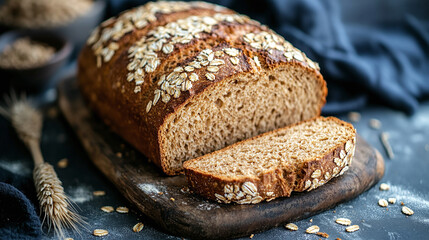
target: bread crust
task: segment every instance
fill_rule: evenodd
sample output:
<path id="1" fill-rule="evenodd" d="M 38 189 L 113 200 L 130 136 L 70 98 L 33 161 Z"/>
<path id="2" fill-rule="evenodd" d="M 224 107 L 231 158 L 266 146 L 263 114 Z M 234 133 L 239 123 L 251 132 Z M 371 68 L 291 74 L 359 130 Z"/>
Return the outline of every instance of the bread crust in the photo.
<path id="1" fill-rule="evenodd" d="M 353 135 L 347 141 L 341 142 L 335 147 L 331 149 L 324 155 L 309 159 L 299 166 L 288 165 L 263 174 L 257 178 L 233 178 L 218 176 L 214 176 L 206 172 L 200 171 L 191 167 L 192 163 L 220 154 L 229 149 L 234 149 L 255 139 L 268 135 L 272 135 L 284 129 L 290 128 L 308 121 L 314 121 L 318 117 L 298 123 L 257 136 L 231 145 L 225 148 L 195 159 L 184 162 L 185 173 L 188 184 L 193 192 L 209 199 L 224 203 L 254 204 L 265 200 L 270 201 L 279 197 L 289 197 L 293 191 L 301 192 L 306 191 L 310 191 L 324 184 L 333 178 L 341 175 L 348 170 L 354 156 L 356 143 L 356 131 L 352 125 L 333 117 L 327 117 L 326 120 L 333 121 L 353 131 Z M 250 183 L 254 185 L 254 194 L 245 194 L 245 198 L 237 198 L 230 194 L 228 190 L 232 187 L 235 192 L 235 196 L 244 190 L 243 185 Z"/>
<path id="2" fill-rule="evenodd" d="M 295 66 L 301 68 L 314 76 L 323 93 L 319 102 L 318 115 L 323 107 L 327 93 L 326 83 L 318 70 L 318 66 L 290 45 L 293 50 L 293 57 L 282 55 L 281 51 L 274 50 L 270 54 L 266 50 L 254 48 L 248 43 L 242 40 L 240 34 L 250 32 L 263 32 L 274 34 L 266 27 L 245 18 L 239 18 L 241 22 L 232 22 L 224 21 L 214 25 L 210 33 L 201 32 L 199 38 L 195 38 L 185 44 L 178 44 L 170 54 L 158 53 L 160 62 L 158 67 L 155 71 L 145 73 L 142 84 L 138 86 L 131 83 L 127 80 L 128 68 L 130 63 L 129 54 L 130 47 L 153 30 L 172 22 L 194 16 L 213 16 L 217 14 L 236 15 L 233 11 L 213 5 L 202 4 L 191 5 L 186 9 L 164 13 L 154 12 L 155 19 L 149 22 L 145 27 L 128 32 L 117 40 L 108 40 L 102 45 L 105 49 L 112 43 L 118 43 L 111 48 L 116 49 L 111 57 L 100 57 L 101 47 L 97 49 L 98 43 L 92 40 L 81 51 L 78 62 L 78 73 L 79 87 L 90 106 L 112 130 L 131 144 L 151 161 L 162 168 L 166 174 L 173 175 L 180 173 L 170 169 L 164 158 L 164 150 L 160 145 L 163 137 L 161 133 L 164 123 L 187 104 L 195 96 L 216 86 L 219 82 L 226 81 L 240 74 L 247 73 L 257 73 L 262 69 L 275 69 L 280 67 Z M 157 82 L 161 76 L 171 72 L 176 66 L 183 66 L 204 49 L 203 47 L 214 49 L 234 48 L 240 50 L 240 63 L 234 67 L 224 67 L 219 70 L 214 81 L 207 80 L 205 76 L 207 71 L 202 70 L 196 73 L 200 80 L 192 83 L 192 88 L 187 91 L 182 91 L 179 97 L 173 98 L 165 103 L 160 100 L 151 107 L 150 103 L 155 102 L 154 93 L 159 87 Z M 113 28 L 120 18 L 106 21 L 97 31 L 95 36 L 101 39 L 106 28 Z M 254 57 L 258 57 L 261 67 L 255 65 Z M 149 106 L 149 112 L 145 112 L 146 107 Z M 128 12 L 138 11 L 134 9 Z M 160 3 L 150 3 L 155 5 Z"/>

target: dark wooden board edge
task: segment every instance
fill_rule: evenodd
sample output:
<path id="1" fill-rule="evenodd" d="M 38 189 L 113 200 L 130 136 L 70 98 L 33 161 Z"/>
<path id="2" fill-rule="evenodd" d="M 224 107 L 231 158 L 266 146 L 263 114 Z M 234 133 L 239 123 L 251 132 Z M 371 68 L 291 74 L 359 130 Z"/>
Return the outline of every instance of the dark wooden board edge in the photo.
<path id="1" fill-rule="evenodd" d="M 272 228 L 288 222 L 300 220 L 311 216 L 354 198 L 374 185 L 381 179 L 384 173 L 384 161 L 380 154 L 358 135 L 355 158 L 349 170 L 342 176 L 332 180 L 323 186 L 310 192 L 302 193 L 293 193 L 290 198 L 282 198 L 254 205 L 227 205 L 205 200 L 189 192 L 182 189 L 186 184 L 185 176 L 167 177 L 144 157 L 127 144 L 118 136 L 110 132 L 107 127 L 95 116 L 89 111 L 78 89 L 75 76 L 62 82 L 59 87 L 59 105 L 65 117 L 76 133 L 93 162 L 114 185 L 121 191 L 123 195 L 148 217 L 171 234 L 183 237 L 211 239 L 229 238 L 245 236 Z M 117 157 L 116 152 L 122 152 L 124 157 Z M 165 193 L 160 196 L 159 192 Z M 175 201 L 169 199 L 174 197 Z"/>

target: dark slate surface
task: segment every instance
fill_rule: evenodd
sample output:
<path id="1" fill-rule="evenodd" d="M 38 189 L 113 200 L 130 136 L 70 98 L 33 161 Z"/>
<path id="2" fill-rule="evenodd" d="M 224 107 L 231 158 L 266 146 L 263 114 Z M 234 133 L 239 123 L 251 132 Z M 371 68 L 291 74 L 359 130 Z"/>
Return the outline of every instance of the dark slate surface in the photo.
<path id="1" fill-rule="evenodd" d="M 320 237 L 303 233 L 305 229 L 313 224 L 317 225 L 333 239 L 338 237 L 342 239 L 426 239 L 429 232 L 429 179 L 427 175 L 429 168 L 429 102 L 424 102 L 416 115 L 409 117 L 400 112 L 375 106 L 364 109 L 361 113 L 363 118 L 355 125 L 359 134 L 380 151 L 386 160 L 386 170 L 385 175 L 381 182 L 388 183 L 391 187 L 391 191 L 383 192 L 378 189 L 379 184 L 356 199 L 313 217 L 311 224 L 310 219 L 303 220 L 296 223 L 300 229 L 296 232 L 291 232 L 281 227 L 261 233 L 255 233 L 254 239 L 319 239 Z M 114 187 L 91 163 L 75 135 L 60 114 L 55 117 L 47 117 L 44 123 L 42 146 L 42 151 L 47 161 L 55 165 L 61 158 L 69 158 L 69 166 L 64 169 L 55 168 L 65 187 L 65 191 L 76 201 L 82 215 L 86 217 L 90 229 L 99 228 L 107 229 L 111 233 L 104 239 L 134 239 L 138 237 L 146 239 L 181 239 L 162 232 L 146 218 L 133 209 Z M 30 176 L 32 169 L 32 162 L 28 153 L 5 120 L 0 119 L 0 166 L 19 174 Z M 392 160 L 388 159 L 379 139 L 380 131 L 390 132 L 390 140 L 396 157 Z M 354 233 L 345 233 L 343 227 L 333 222 L 338 217 L 348 217 L 362 229 Z M 127 214 L 112 213 L 108 214 L 100 211 L 99 208 L 105 205 L 131 207 L 131 213 Z M 398 202 L 394 205 L 390 205 L 387 210 L 376 205 L 379 198 L 397 197 Z M 400 212 L 400 203 L 402 201 L 416 212 L 413 216 L 407 217 Z M 374 130 L 367 125 L 370 118 L 378 118 L 382 123 L 382 129 Z M 91 235 L 91 230 L 83 230 L 81 236 L 69 233 L 73 238 L 97 239 Z M 140 220 L 146 225 L 141 233 L 132 232 L 131 227 Z M 44 107 L 48 115 L 59 111 L 53 102 Z M 107 194 L 101 197 L 93 197 L 91 193 L 95 190 L 104 190 Z M 55 95 L 52 91 L 47 97 L 55 100 Z M 45 236 L 49 239 L 55 239 L 51 233 Z M 346 120 L 348 116 L 338 116 Z M 316 202 L 324 199 L 315 199 Z"/>

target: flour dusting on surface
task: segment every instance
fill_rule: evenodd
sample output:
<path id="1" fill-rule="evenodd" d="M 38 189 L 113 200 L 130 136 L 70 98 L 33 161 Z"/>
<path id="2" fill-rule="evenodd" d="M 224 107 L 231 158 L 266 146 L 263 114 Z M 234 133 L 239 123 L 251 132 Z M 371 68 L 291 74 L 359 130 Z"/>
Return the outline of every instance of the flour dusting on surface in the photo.
<path id="1" fill-rule="evenodd" d="M 15 174 L 21 175 L 22 176 L 31 175 L 32 171 L 31 167 L 30 166 L 31 163 L 25 160 L 12 160 L 14 161 L 4 159 L 0 159 L 0 167 L 1 167 Z"/>
<path id="2" fill-rule="evenodd" d="M 400 234 L 396 232 L 388 232 L 389 240 L 393 240 L 400 239 Z"/>
<path id="3" fill-rule="evenodd" d="M 206 210 L 208 211 L 214 209 L 219 208 L 221 207 L 217 204 L 212 203 L 208 202 L 204 202 L 206 203 L 199 204 L 196 208 L 200 210 Z"/>
<path id="4" fill-rule="evenodd" d="M 147 194 L 150 195 L 159 194 L 157 193 L 161 192 L 165 193 L 165 188 L 161 186 L 157 186 L 153 184 L 147 183 L 142 183 L 138 185 L 139 188 Z"/>
<path id="5" fill-rule="evenodd" d="M 429 209 L 429 197 L 414 192 L 400 186 L 394 185 L 390 185 L 390 190 L 385 192 L 381 192 L 375 195 L 375 197 L 379 198 L 389 196 L 395 197 L 400 204 L 401 200 L 403 202 L 408 206 L 412 208 L 412 207 L 424 209 Z"/>
<path id="6" fill-rule="evenodd" d="M 363 194 L 356 199 L 356 201 L 363 201 L 368 203 L 364 209 L 358 209 L 358 212 L 352 211 L 347 207 L 352 203 L 346 203 L 337 207 L 337 216 L 344 216 L 352 219 L 360 215 L 359 211 L 363 211 L 366 213 L 363 220 L 373 220 L 377 221 L 385 219 L 387 214 L 386 209 L 381 207 L 377 204 L 379 199 L 387 199 L 391 197 L 396 198 L 397 202 L 388 206 L 389 210 L 393 214 L 387 215 L 391 218 L 401 218 L 405 216 L 400 211 L 400 203 L 404 202 L 405 206 L 409 207 L 417 213 L 413 215 L 412 219 L 426 224 L 429 223 L 429 218 L 425 213 L 429 207 L 429 196 L 421 193 L 418 193 L 412 189 L 407 189 L 406 187 L 399 185 L 392 185 L 391 183 L 387 182 L 391 189 L 387 191 L 382 191 L 378 190 L 378 185 L 374 187 L 375 189 L 367 194 Z"/>
<path id="7" fill-rule="evenodd" d="M 76 203 L 83 203 L 92 200 L 93 196 L 91 189 L 87 186 L 85 186 L 81 185 L 83 186 L 70 187 L 66 193 L 67 193 L 71 200 L 72 200 Z"/>
<path id="8" fill-rule="evenodd" d="M 429 129 L 429 116 L 428 112 L 429 112 L 426 108 L 426 110 L 424 113 L 423 110 L 419 111 L 416 115 L 411 118 L 411 123 L 415 129 L 419 129 L 421 130 L 425 129 Z"/>

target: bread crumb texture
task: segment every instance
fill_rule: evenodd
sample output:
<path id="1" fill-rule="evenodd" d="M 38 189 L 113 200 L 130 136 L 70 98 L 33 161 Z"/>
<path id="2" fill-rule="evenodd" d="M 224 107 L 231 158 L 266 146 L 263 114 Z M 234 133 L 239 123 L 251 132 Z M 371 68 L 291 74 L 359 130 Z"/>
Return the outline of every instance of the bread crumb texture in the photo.
<path id="1" fill-rule="evenodd" d="M 257 203 L 263 200 L 270 200 L 282 196 L 289 196 L 292 190 L 299 191 L 312 190 L 324 184 L 334 177 L 341 175 L 348 169 L 352 161 L 355 150 L 356 134 L 352 125 L 332 117 L 326 118 L 320 117 L 291 126 L 273 131 L 248 140 L 243 141 L 218 151 L 187 162 L 185 164 L 186 173 L 191 186 L 196 192 L 223 203 L 235 202 L 241 204 Z"/>

